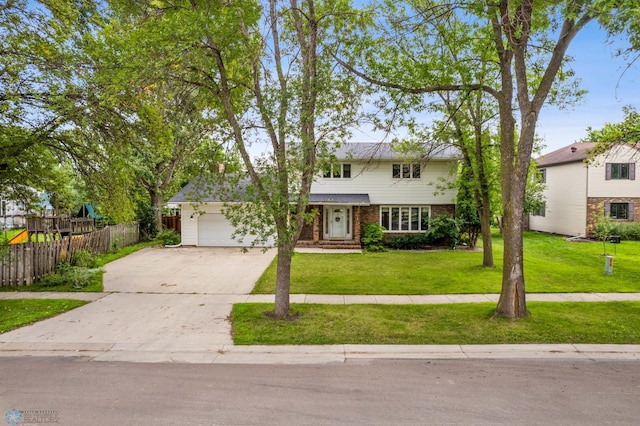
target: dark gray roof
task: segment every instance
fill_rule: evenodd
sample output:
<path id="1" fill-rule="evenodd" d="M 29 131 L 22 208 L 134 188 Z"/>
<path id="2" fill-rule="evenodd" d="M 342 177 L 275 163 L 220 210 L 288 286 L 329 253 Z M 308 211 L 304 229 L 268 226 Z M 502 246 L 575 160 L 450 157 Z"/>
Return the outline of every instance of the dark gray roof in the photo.
<path id="1" fill-rule="evenodd" d="M 439 160 L 445 160 L 460 158 L 459 152 L 456 148 L 446 145 L 434 147 L 426 147 L 423 152 L 414 154 L 407 154 L 394 150 L 390 143 L 374 143 L 354 142 L 344 144 L 337 148 L 335 155 L 338 160 L 400 160 L 408 158 L 430 160 L 428 159 Z"/>
<path id="2" fill-rule="evenodd" d="M 537 159 L 538 167 L 546 166 L 550 166 L 577 162 L 581 162 L 590 157 L 590 152 L 598 143 L 588 143 L 580 142 L 578 143 L 574 143 L 547 154 Z"/>
<path id="3" fill-rule="evenodd" d="M 249 184 L 249 179 L 242 179 L 233 185 L 227 181 L 223 182 L 219 180 L 208 182 L 201 180 L 197 180 L 194 182 L 190 182 L 184 187 L 168 201 L 170 203 L 225 202 L 242 200 L 246 195 L 247 188 Z"/>
<path id="4" fill-rule="evenodd" d="M 367 206 L 370 205 L 370 200 L 368 194 L 315 194 L 311 193 L 309 199 L 309 204 L 336 204 L 359 205 Z"/>

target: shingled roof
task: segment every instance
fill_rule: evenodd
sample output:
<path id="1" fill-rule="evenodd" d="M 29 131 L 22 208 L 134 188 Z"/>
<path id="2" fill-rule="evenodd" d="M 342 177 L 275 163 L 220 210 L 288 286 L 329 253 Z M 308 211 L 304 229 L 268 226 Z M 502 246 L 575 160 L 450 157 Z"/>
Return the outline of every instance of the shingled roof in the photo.
<path id="1" fill-rule="evenodd" d="M 594 143 L 586 143 L 581 142 L 577 143 L 574 143 L 547 154 L 537 159 L 538 166 L 551 166 L 577 162 L 581 162 L 590 157 L 591 153 L 590 151 L 598 144 Z"/>

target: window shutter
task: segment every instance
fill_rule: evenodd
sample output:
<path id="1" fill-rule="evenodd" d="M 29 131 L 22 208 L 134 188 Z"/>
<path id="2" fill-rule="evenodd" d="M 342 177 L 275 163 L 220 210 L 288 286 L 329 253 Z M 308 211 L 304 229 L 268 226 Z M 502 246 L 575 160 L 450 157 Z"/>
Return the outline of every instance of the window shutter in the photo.
<path id="1" fill-rule="evenodd" d="M 629 163 L 629 179 L 631 180 L 635 180 L 635 163 Z"/>
<path id="2" fill-rule="evenodd" d="M 634 203 L 629 203 L 628 208 L 628 220 L 633 221 L 634 221 Z"/>
<path id="3" fill-rule="evenodd" d="M 610 202 L 605 202 L 604 205 L 604 215 L 606 216 L 610 216 L 611 204 Z"/>
<path id="4" fill-rule="evenodd" d="M 611 171 L 612 167 L 611 163 L 606 163 L 606 174 L 605 179 L 607 180 L 611 180 Z"/>

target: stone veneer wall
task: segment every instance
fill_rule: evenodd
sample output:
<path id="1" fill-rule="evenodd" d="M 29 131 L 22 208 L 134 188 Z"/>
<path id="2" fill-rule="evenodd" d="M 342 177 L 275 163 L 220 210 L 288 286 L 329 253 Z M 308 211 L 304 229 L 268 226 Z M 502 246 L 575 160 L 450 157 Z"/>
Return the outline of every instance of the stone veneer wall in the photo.
<path id="1" fill-rule="evenodd" d="M 640 198 L 614 198 L 592 197 L 587 197 L 587 215 L 586 232 L 588 237 L 593 237 L 593 229 L 597 217 L 603 213 L 605 202 L 614 203 L 634 203 L 634 222 L 640 222 Z M 626 220 L 617 220 L 613 219 L 613 222 L 630 222 Z"/>

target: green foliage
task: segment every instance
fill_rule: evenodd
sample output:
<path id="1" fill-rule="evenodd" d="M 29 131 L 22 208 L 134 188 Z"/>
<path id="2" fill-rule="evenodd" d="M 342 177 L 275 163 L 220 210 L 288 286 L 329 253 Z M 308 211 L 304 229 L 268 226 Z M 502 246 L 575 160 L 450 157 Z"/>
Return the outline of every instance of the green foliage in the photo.
<path id="1" fill-rule="evenodd" d="M 601 148 L 605 148 L 612 143 L 627 143 L 631 144 L 640 142 L 640 113 L 634 106 L 625 106 L 623 109 L 624 117 L 622 122 L 618 123 L 606 123 L 602 129 L 594 129 L 590 127 L 587 128 L 587 142 L 598 142 L 602 144 Z"/>
<path id="2" fill-rule="evenodd" d="M 97 259 L 96 255 L 87 249 L 83 249 L 77 251 L 73 253 L 71 260 L 71 265 L 76 267 L 85 268 L 93 268 L 97 267 Z"/>
<path id="3" fill-rule="evenodd" d="M 640 241 L 640 223 L 636 222 L 611 222 L 610 234 L 620 236 L 622 240 L 633 241 Z"/>
<path id="4" fill-rule="evenodd" d="M 595 220 L 594 229 L 593 229 L 595 237 L 603 243 L 603 255 L 606 255 L 606 243 L 612 234 L 612 221 L 610 216 L 604 214 L 604 208 L 600 207 L 600 214 L 596 216 Z"/>
<path id="5" fill-rule="evenodd" d="M 178 233 L 171 229 L 164 228 L 157 233 L 155 237 L 155 241 L 163 245 L 176 245 L 180 243 L 182 237 Z"/>
<path id="6" fill-rule="evenodd" d="M 461 226 L 459 220 L 448 215 L 442 215 L 431 219 L 428 231 L 421 233 L 407 233 L 403 235 L 390 237 L 386 240 L 386 245 L 393 249 L 402 250 L 415 250 L 424 249 L 434 245 L 439 246 L 443 245 L 453 249 L 457 246 L 461 239 Z"/>
<path id="7" fill-rule="evenodd" d="M 67 287 L 72 291 L 77 290 L 82 290 L 91 285 L 97 274 L 103 272 L 98 269 L 90 269 L 79 266 L 73 266 L 67 262 L 59 264 L 55 273 L 46 275 L 38 283 L 42 288 Z"/>
<path id="8" fill-rule="evenodd" d="M 461 237 L 460 230 L 460 224 L 458 220 L 448 215 L 441 215 L 431 219 L 428 230 L 426 232 L 426 238 L 433 244 L 445 244 L 451 249 L 455 249 L 459 242 Z"/>
<path id="9" fill-rule="evenodd" d="M 150 240 L 154 238 L 158 231 L 155 225 L 154 214 L 153 208 L 148 200 L 138 200 L 136 203 L 136 220 L 139 224 L 140 233 L 143 240 Z"/>
<path id="10" fill-rule="evenodd" d="M 382 243 L 385 228 L 377 223 L 367 222 L 363 228 L 363 235 L 361 241 L 367 251 L 375 252 L 380 251 L 384 251 L 384 247 Z"/>
<path id="11" fill-rule="evenodd" d="M 461 167 L 458 179 L 458 188 L 456 202 L 456 216 L 460 226 L 461 240 L 471 247 L 475 248 L 478 236 L 481 231 L 481 224 L 474 189 L 477 184 L 473 178 L 473 174 L 468 165 Z"/>
<path id="12" fill-rule="evenodd" d="M 400 236 L 396 236 L 390 237 L 386 243 L 390 248 L 398 250 L 418 250 L 426 248 L 430 244 L 430 240 L 424 232 L 422 233 L 408 233 Z"/>

